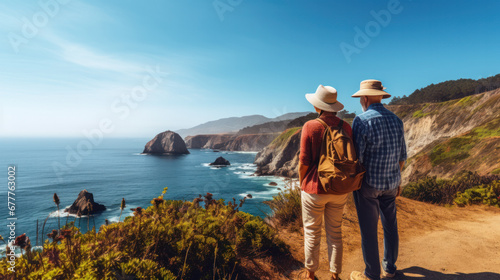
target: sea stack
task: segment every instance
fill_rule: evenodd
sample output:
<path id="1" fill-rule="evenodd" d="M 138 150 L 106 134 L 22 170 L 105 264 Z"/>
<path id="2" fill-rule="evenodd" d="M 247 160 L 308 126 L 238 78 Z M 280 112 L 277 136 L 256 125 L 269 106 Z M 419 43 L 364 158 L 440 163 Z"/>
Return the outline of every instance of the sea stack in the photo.
<path id="1" fill-rule="evenodd" d="M 222 157 L 218 157 L 214 162 L 209 164 L 209 165 L 214 166 L 226 166 L 230 165 L 230 162 Z"/>
<path id="2" fill-rule="evenodd" d="M 86 215 L 93 214 L 97 212 L 103 211 L 107 208 L 104 205 L 94 202 L 93 195 L 94 194 L 90 193 L 85 189 L 79 193 L 79 194 L 77 198 L 74 202 L 69 208 L 65 209 L 65 212 L 69 212 L 71 214 L 78 214 L 79 211 L 81 215 Z M 91 211 L 89 211 L 89 203 L 91 206 Z"/>
<path id="3" fill-rule="evenodd" d="M 146 144 L 143 153 L 148 154 L 189 154 L 189 152 L 184 141 L 180 135 L 172 131 L 165 131 L 157 135 L 150 141 Z"/>

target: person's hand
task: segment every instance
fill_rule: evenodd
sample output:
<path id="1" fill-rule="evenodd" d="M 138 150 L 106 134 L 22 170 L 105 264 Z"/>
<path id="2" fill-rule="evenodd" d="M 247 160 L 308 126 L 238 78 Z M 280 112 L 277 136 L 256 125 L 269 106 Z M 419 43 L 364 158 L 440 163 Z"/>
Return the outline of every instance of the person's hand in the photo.
<path id="1" fill-rule="evenodd" d="M 396 197 L 400 196 L 401 192 L 401 185 L 399 185 L 397 190 L 397 194 Z"/>

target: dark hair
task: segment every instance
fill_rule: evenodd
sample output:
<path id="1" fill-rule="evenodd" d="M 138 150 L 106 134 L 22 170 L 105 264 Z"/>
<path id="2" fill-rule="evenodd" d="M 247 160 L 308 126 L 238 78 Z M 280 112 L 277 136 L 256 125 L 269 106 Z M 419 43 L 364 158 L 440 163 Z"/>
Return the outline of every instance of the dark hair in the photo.
<path id="1" fill-rule="evenodd" d="M 325 111 L 324 110 L 320 110 L 319 114 L 318 115 L 318 119 Z M 336 117 L 337 113 L 338 112 L 330 112 L 334 114 L 332 115 L 335 115 Z"/>

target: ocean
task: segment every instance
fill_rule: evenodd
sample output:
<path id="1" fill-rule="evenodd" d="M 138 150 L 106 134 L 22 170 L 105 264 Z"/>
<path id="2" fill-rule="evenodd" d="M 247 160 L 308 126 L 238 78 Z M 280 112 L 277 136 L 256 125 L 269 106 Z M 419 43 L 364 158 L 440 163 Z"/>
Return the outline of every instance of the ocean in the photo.
<path id="1" fill-rule="evenodd" d="M 268 176 L 260 177 L 251 175 L 257 170 L 253 163 L 256 153 L 252 152 L 233 152 L 191 149 L 189 155 L 164 156 L 142 155 L 142 150 L 149 139 L 119 139 L 115 138 L 103 139 L 101 143 L 94 143 L 81 139 L 50 139 L 46 138 L 34 139 L 6 139 L 0 139 L 0 190 L 0 216 L 3 222 L 0 228 L 0 233 L 6 240 L 10 233 L 9 224 L 15 221 L 15 235 L 26 233 L 31 240 L 32 246 L 36 245 L 36 228 L 38 220 L 40 238 L 44 220 L 48 217 L 44 234 L 57 227 L 57 216 L 60 215 L 61 222 L 74 221 L 85 232 L 87 228 L 87 217 L 77 218 L 72 215 L 68 216 L 63 210 L 71 205 L 83 189 L 93 194 L 95 201 L 106 206 L 106 210 L 94 216 L 97 229 L 107 219 L 111 222 L 117 222 L 120 215 L 120 204 L 123 197 L 126 201 L 126 206 L 121 219 L 132 214 L 130 208 L 151 206 L 150 201 L 161 194 L 164 188 L 169 187 L 164 199 L 179 200 L 192 200 L 200 194 L 212 193 L 215 199 L 224 199 L 231 202 L 234 197 L 237 201 L 250 193 L 253 199 L 247 199 L 241 210 L 262 217 L 271 212 L 269 207 L 261 202 L 271 199 L 285 184 L 285 180 L 278 177 Z M 222 156 L 232 163 L 229 167 L 217 168 L 209 166 L 218 156 Z M 59 213 L 53 200 L 54 192 L 59 196 L 61 213 Z M 15 190 L 9 194 L 8 181 L 15 180 Z M 9 177 L 8 168 L 15 166 L 15 177 Z M 279 186 L 270 186 L 269 182 L 276 182 Z M 16 206 L 12 213 L 7 207 Z M 9 196 L 11 204 L 7 205 Z M 94 226 L 91 219 L 90 226 Z"/>

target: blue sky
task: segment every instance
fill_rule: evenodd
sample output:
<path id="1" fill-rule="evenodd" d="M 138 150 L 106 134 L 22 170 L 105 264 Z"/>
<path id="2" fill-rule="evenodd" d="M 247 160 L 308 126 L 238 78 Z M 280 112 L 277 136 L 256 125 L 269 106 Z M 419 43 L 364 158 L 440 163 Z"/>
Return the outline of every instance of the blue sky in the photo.
<path id="1" fill-rule="evenodd" d="M 393 96 L 402 96 L 427 85 L 451 79 L 488 77 L 499 73 L 500 49 L 498 1 L 320 1 L 263 1 L 259 0 L 173 1 L 111 1 L 44 0 L 40 1 L 0 1 L 0 137 L 82 137 L 86 131 L 101 129 L 108 137 L 150 137 L 161 131 L 188 128 L 210 120 L 226 117 L 258 114 L 273 117 L 290 112 L 313 110 L 304 97 L 305 93 L 314 92 L 319 84 L 330 85 L 338 90 L 340 100 L 349 111 L 361 112 L 358 100 L 350 97 L 358 88 L 361 79 L 380 79 Z M 353 53 L 347 57 L 340 46 L 348 46 Z"/>

